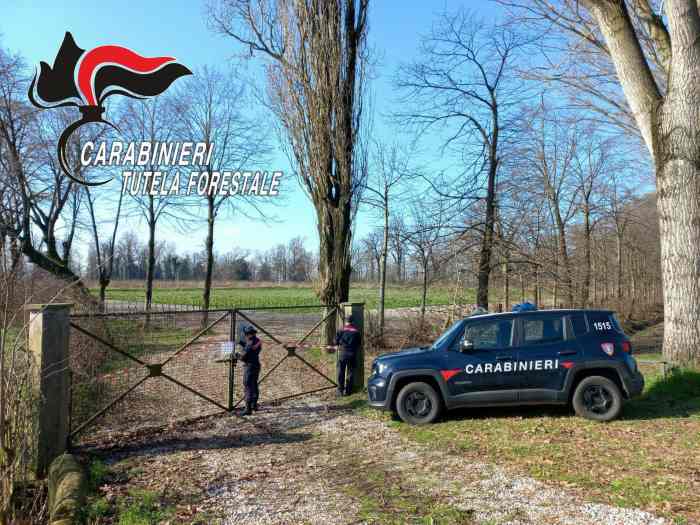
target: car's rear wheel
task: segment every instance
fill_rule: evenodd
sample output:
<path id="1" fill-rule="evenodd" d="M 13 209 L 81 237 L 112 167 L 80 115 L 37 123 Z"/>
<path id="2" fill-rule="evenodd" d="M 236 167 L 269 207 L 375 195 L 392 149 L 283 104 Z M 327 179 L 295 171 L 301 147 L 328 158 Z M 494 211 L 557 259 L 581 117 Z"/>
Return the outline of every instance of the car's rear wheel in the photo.
<path id="1" fill-rule="evenodd" d="M 618 417 L 621 413 L 623 402 L 623 396 L 621 391 L 617 384 L 608 378 L 600 376 L 591 376 L 583 379 L 576 387 L 572 400 L 572 404 L 576 414 L 587 419 L 599 421 L 609 421 Z"/>
<path id="2" fill-rule="evenodd" d="M 429 424 L 438 418 L 442 410 L 442 403 L 438 394 L 432 386 L 423 382 L 414 382 L 406 385 L 401 389 L 397 397 L 396 404 L 396 410 L 399 416 L 404 422 L 415 425 Z"/>

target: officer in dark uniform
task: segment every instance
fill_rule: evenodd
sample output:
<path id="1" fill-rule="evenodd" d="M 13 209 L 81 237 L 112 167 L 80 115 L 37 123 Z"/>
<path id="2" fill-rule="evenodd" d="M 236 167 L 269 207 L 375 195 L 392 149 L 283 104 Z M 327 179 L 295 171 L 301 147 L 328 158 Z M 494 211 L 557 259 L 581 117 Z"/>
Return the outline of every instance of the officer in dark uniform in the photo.
<path id="1" fill-rule="evenodd" d="M 353 319 L 351 316 L 342 329 L 337 332 L 335 340 L 337 350 L 339 351 L 338 362 L 338 375 L 337 379 L 338 389 L 338 395 L 350 395 L 352 392 L 357 355 L 361 343 L 359 330 L 353 323 Z"/>
<path id="2" fill-rule="evenodd" d="M 245 393 L 245 401 L 246 407 L 242 415 L 251 415 L 253 410 L 258 410 L 258 380 L 261 367 L 259 356 L 262 346 L 262 342 L 257 336 L 257 330 L 252 326 L 247 326 L 243 331 L 245 341 L 238 341 L 243 348 L 238 358 L 242 361 L 244 370 L 243 378 Z"/>

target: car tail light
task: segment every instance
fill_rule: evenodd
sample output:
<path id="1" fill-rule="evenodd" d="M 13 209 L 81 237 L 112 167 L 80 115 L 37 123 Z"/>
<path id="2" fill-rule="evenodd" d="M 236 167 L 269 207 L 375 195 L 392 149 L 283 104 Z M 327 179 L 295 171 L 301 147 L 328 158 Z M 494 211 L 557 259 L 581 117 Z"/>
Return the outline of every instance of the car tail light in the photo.
<path id="1" fill-rule="evenodd" d="M 629 354 L 632 354 L 632 346 L 630 342 L 628 341 L 624 341 L 622 344 L 622 351 Z"/>

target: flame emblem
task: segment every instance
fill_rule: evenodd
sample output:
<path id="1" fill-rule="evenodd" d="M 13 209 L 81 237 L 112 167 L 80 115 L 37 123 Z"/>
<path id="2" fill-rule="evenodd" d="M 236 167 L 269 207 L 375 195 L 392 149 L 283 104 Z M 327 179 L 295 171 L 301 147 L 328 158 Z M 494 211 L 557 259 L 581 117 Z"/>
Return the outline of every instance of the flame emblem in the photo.
<path id="1" fill-rule="evenodd" d="M 80 127 L 88 123 L 101 122 L 119 131 L 115 125 L 103 119 L 104 101 L 108 96 L 117 94 L 139 99 L 154 97 L 164 92 L 175 80 L 192 72 L 173 57 L 144 57 L 125 47 L 114 45 L 99 46 L 88 51 L 78 47 L 70 32 L 66 32 L 52 68 L 45 62 L 41 62 L 29 88 L 28 98 L 34 106 L 44 109 L 68 106 L 77 106 L 83 116 L 68 126 L 62 133 L 59 139 L 57 149 L 59 164 L 66 175 L 74 181 L 87 186 L 97 186 L 107 183 L 111 179 L 99 182 L 90 182 L 71 173 L 67 160 L 66 147 L 70 135 Z"/>

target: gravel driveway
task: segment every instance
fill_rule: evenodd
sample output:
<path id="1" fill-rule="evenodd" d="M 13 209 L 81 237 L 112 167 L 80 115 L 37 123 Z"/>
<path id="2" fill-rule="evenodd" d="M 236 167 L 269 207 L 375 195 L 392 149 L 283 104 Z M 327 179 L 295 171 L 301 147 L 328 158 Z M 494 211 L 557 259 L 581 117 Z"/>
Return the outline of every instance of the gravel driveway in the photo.
<path id="1" fill-rule="evenodd" d="M 101 452 L 114 469 L 129 471 L 129 484 L 173 494 L 182 502 L 178 514 L 188 511 L 214 523 L 237 524 L 461 523 L 516 524 L 665 524 L 665 520 L 636 509 L 624 509 L 582 501 L 578 496 L 529 478 L 511 474 L 502 468 L 490 464 L 469 462 L 458 456 L 408 441 L 382 421 L 315 398 L 266 409 L 246 420 L 228 415 L 203 419 L 188 426 L 170 428 L 161 435 L 143 435 L 142 440 L 131 438 L 128 449 L 121 447 Z M 124 442 L 115 437 L 114 443 Z"/>

